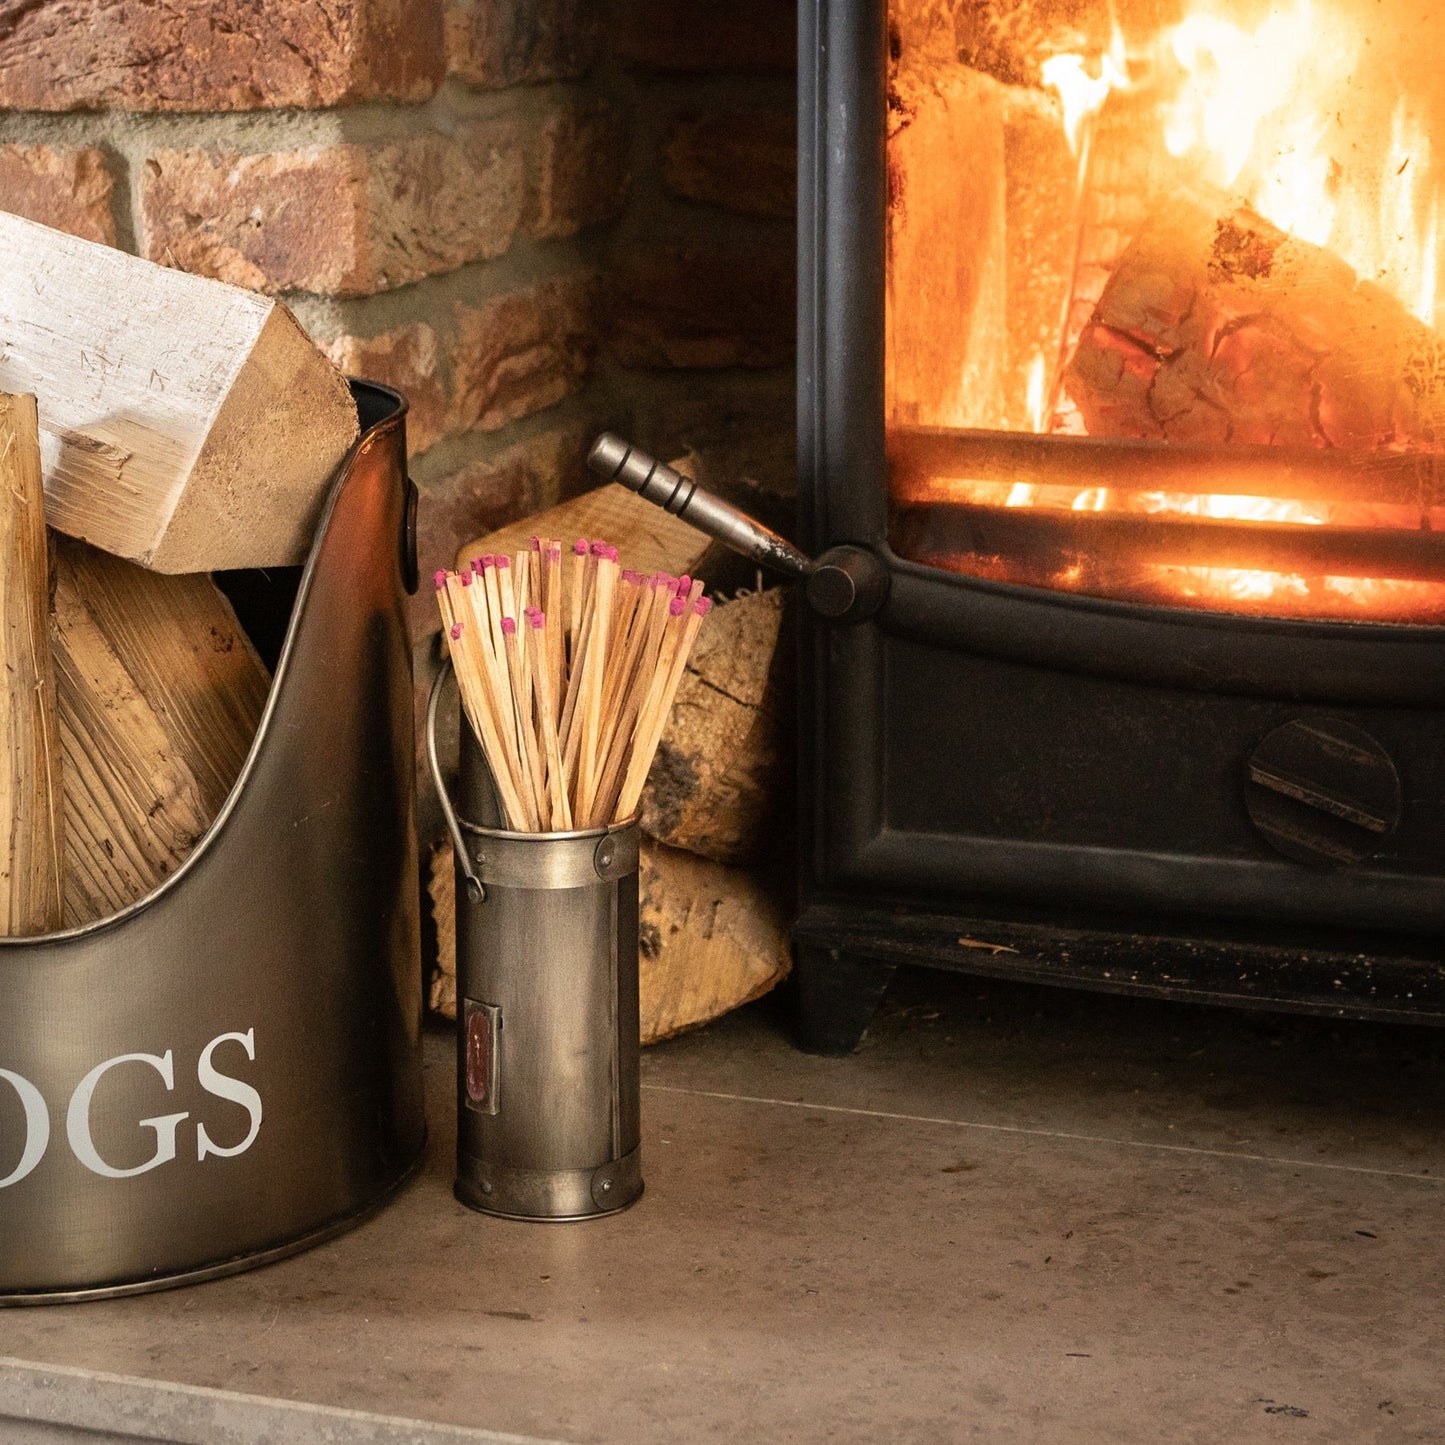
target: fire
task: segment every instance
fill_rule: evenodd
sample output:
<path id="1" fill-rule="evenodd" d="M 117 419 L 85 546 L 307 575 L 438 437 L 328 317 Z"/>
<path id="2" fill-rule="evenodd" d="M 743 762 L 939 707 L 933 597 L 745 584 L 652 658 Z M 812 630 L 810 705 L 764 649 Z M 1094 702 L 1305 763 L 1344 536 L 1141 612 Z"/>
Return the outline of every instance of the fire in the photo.
<path id="1" fill-rule="evenodd" d="M 1445 620 L 1445 580 L 1430 580 L 1429 542 L 1250 533 L 1248 526 L 1445 533 L 1445 341 L 1435 339 L 1445 159 L 1435 155 L 1445 104 L 1435 59 L 1445 38 L 1445 9 L 1390 0 L 1182 0 L 1178 6 L 1133 6 L 1089 49 L 1067 40 L 1033 72 L 1048 98 L 989 72 L 986 85 L 911 82 L 907 124 L 892 137 L 908 203 L 891 211 L 890 306 L 912 324 L 889 336 L 889 430 L 901 433 L 1003 426 L 1053 436 L 1024 455 L 1049 459 L 1062 432 L 1220 449 L 1218 469 L 1173 470 L 1168 486 L 1199 485 L 1198 493 L 1144 489 L 1155 479 L 1137 454 L 1115 474 L 1091 461 L 1087 477 L 1026 461 L 975 480 L 938 459 L 894 472 L 895 496 L 921 529 L 924 508 L 977 510 L 977 518 L 953 516 L 929 560 L 987 577 L 1125 598 L 1294 616 Z M 1299 500 L 1315 458 L 1300 467 L 1286 497 L 1245 495 L 1261 474 L 1229 469 L 1233 445 L 1348 450 L 1322 501 Z M 1365 451 L 1421 453 L 1419 485 L 1377 482 Z M 951 302 L 936 323 L 912 311 L 934 293 L 933 256 Z M 1109 0 L 1056 9 L 1086 31 Z M 951 150 L 967 184 L 936 184 Z M 1311 573 L 1228 566 L 1231 546 L 1238 558 Z M 1020 507 L 1093 517 L 1001 515 Z M 908 545 L 929 552 L 924 533 L 902 531 Z M 930 383 L 933 376 L 968 378 L 956 388 Z"/>
<path id="2" fill-rule="evenodd" d="M 1037 353 L 1030 364 L 1027 375 L 1026 390 L 1026 405 L 1032 431 L 1038 435 L 1048 430 L 1048 398 L 1047 393 L 1048 381 L 1047 364 L 1043 353 Z"/>
<path id="3" fill-rule="evenodd" d="M 1359 93 L 1357 71 L 1367 54 L 1369 36 L 1338 7 L 1298 0 L 1272 8 L 1253 29 L 1203 8 L 1131 52 L 1116 27 L 1109 49 L 1092 60 L 1078 53 L 1057 54 L 1042 63 L 1041 79 L 1060 96 L 1063 128 L 1072 152 L 1086 164 L 1088 127 L 1115 92 L 1138 87 L 1142 74 L 1159 93 L 1159 141 L 1193 181 L 1231 195 L 1283 230 L 1338 254 L 1360 277 L 1377 283 L 1428 324 L 1433 324 L 1437 278 L 1440 207 L 1429 138 L 1423 118 L 1402 94 L 1384 125 Z"/>
<path id="4" fill-rule="evenodd" d="M 1428 130 L 1404 94 L 1389 97 L 1393 110 L 1385 126 L 1352 89 L 1371 40 L 1338 4 L 1294 0 L 1273 6 L 1252 26 L 1203 7 L 1143 45 L 1127 49 L 1116 25 L 1109 50 L 1091 59 L 1076 53 L 1054 55 L 1041 66 L 1041 79 L 1060 97 L 1062 128 L 1079 166 L 1080 190 L 1087 186 L 1092 128 L 1115 92 L 1145 89 L 1157 97 L 1158 144 L 1179 162 L 1185 183 L 1211 188 L 1245 204 L 1281 230 L 1338 254 L 1361 278 L 1377 283 L 1428 325 L 1434 325 L 1441 208 Z M 1386 523 L 1378 508 L 1365 518 L 1327 504 L 1233 495 L 1129 492 L 1097 487 L 1079 490 L 1014 483 L 1001 495 L 972 497 L 976 503 L 1020 507 L 1066 507 L 1072 511 L 1141 513 L 1269 523 L 1419 526 L 1419 515 Z M 1146 568 L 1156 580 L 1197 603 L 1307 611 L 1313 589 L 1367 610 L 1411 599 L 1430 585 L 1351 577 L 1304 578 L 1277 572 L 1159 564 Z M 1051 429 L 1044 362 L 1040 356 L 1028 372 L 1027 412 L 1034 432 Z"/>
<path id="5" fill-rule="evenodd" d="M 1100 111 L 1112 92 L 1127 86 L 1127 65 L 1122 36 L 1116 26 L 1110 51 L 1099 57 L 1096 63 L 1097 75 L 1090 76 L 1085 56 L 1073 53 L 1060 54 L 1047 59 L 1040 68 L 1043 82 L 1058 93 L 1061 101 L 1064 130 L 1071 150 L 1076 157 L 1083 152 L 1083 133 L 1086 122 Z"/>

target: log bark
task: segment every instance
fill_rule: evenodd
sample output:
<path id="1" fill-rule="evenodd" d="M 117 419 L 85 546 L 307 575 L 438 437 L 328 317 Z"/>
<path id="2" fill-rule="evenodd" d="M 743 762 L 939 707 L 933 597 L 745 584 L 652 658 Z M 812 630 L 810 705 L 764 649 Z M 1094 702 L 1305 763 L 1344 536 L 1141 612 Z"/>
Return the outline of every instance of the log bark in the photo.
<path id="1" fill-rule="evenodd" d="M 149 893 L 182 863 L 224 804 L 249 750 L 267 695 L 268 679 L 223 595 L 206 576 L 160 576 L 66 538 L 56 538 L 56 582 L 53 616 L 65 779 L 66 861 L 65 922 L 74 926 L 116 912 Z"/>
<path id="2" fill-rule="evenodd" d="M 357 409 L 344 380 L 279 303 L 229 285 L 189 275 L 0 212 L 0 337 L 0 388 L 37 393 L 42 417 L 42 456 L 49 522 L 53 527 L 154 569 L 179 574 L 303 561 L 329 481 L 358 431 Z"/>
<path id="3" fill-rule="evenodd" d="M 1092 435 L 1370 450 L 1383 447 L 1434 448 L 1445 442 L 1445 344 L 1388 293 L 1362 280 L 1334 253 L 1284 233 L 1247 210 L 1216 210 L 1210 203 L 1180 196 L 1150 222 L 1120 258 L 1066 372 L 1066 389 Z"/>
<path id="4" fill-rule="evenodd" d="M 713 610 L 689 661 L 641 802 L 643 832 L 660 842 L 720 862 L 737 864 L 755 860 L 767 850 L 788 810 L 779 804 L 791 797 L 791 753 L 784 736 L 792 685 L 792 648 L 779 646 L 792 589 L 777 588 L 728 601 Z"/>
<path id="5" fill-rule="evenodd" d="M 55 673 L 51 655 L 47 611 L 49 574 L 36 399 L 29 395 L 0 395 L 0 622 L 4 672 L 0 693 L 0 859 L 0 924 L 8 936 L 28 936 L 58 929 L 62 919 L 63 827 L 61 754 L 57 721 Z"/>
<path id="6" fill-rule="evenodd" d="M 642 1042 L 646 1045 L 709 1021 L 769 991 L 791 968 L 786 911 L 747 870 L 730 868 L 672 849 L 644 842 L 640 874 L 640 1006 Z M 438 970 L 432 981 L 428 1002 L 433 1011 L 454 1020 L 456 1013 L 455 899 L 453 858 L 449 844 L 441 844 L 432 853 L 428 888 L 438 939 Z"/>

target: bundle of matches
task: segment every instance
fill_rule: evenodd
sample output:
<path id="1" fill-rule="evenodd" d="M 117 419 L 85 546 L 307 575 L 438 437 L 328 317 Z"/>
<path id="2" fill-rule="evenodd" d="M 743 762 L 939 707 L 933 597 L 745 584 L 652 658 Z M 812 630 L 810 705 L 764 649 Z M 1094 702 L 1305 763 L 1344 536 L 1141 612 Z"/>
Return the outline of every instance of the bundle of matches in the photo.
<path id="1" fill-rule="evenodd" d="M 648 577 L 621 568 L 618 551 L 602 542 L 576 541 L 564 565 L 562 544 L 534 536 L 529 551 L 479 558 L 459 572 L 437 571 L 435 586 L 465 711 L 490 768 L 508 829 L 546 833 L 598 828 L 633 817 L 687 662 L 711 602 L 702 596 L 702 582 L 661 573 Z"/>

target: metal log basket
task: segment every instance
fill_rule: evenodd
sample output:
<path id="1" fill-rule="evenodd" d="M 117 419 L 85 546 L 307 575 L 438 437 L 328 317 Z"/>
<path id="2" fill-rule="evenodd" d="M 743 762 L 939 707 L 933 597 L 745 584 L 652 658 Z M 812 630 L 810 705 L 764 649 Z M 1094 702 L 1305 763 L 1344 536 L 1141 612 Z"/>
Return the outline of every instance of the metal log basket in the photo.
<path id="1" fill-rule="evenodd" d="M 306 568 L 232 580 L 282 608 L 296 591 L 266 708 L 250 754 L 223 810 L 182 867 L 147 897 L 107 920 L 37 939 L 0 939 L 0 1301 L 10 1304 L 117 1294 L 195 1281 L 263 1263 L 333 1235 L 367 1214 L 414 1168 L 425 1141 L 420 1059 L 421 1007 L 411 668 L 402 594 L 415 588 L 415 493 L 405 476 L 404 399 L 380 387 L 353 381 L 364 430 L 336 478 Z"/>

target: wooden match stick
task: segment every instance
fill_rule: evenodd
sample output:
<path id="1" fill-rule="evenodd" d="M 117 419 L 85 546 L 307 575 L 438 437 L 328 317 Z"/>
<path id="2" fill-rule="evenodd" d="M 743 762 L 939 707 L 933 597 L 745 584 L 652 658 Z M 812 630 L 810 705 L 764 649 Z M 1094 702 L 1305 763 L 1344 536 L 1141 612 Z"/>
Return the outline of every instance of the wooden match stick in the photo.
<path id="1" fill-rule="evenodd" d="M 569 668 L 575 670 L 577 665 L 577 652 L 582 626 L 584 578 L 586 563 L 589 552 L 589 543 L 580 537 L 573 545 L 569 575 L 569 596 L 568 661 Z"/>
<path id="2" fill-rule="evenodd" d="M 700 596 L 688 609 L 684 631 L 673 649 L 664 684 L 651 708 L 644 711 L 645 722 L 639 718 L 638 735 L 634 738 L 630 764 L 617 807 L 618 821 L 628 819 L 636 810 L 687 660 L 701 625 L 712 604 Z M 679 598 L 675 600 L 687 607 L 685 599 Z"/>
<path id="3" fill-rule="evenodd" d="M 595 799 L 602 761 L 599 755 L 602 727 L 603 684 L 613 617 L 614 595 L 620 570 L 615 549 L 606 549 L 596 560 L 593 603 L 593 635 L 589 641 L 584 662 L 580 756 L 577 787 L 578 791 L 577 812 L 579 816 L 589 817 Z"/>
<path id="4" fill-rule="evenodd" d="M 555 703 L 551 693 L 552 681 L 546 655 L 548 651 L 548 630 L 561 631 L 559 624 L 548 625 L 544 612 L 534 608 L 527 619 L 533 631 L 533 644 L 528 653 L 541 723 L 543 746 L 547 762 L 547 784 L 551 808 L 553 828 L 569 832 L 574 826 L 566 776 L 557 732 Z"/>
<path id="5" fill-rule="evenodd" d="M 546 600 L 542 610 L 553 618 L 552 625 L 547 628 L 553 702 L 556 710 L 554 722 L 560 724 L 566 684 L 566 615 L 564 607 L 561 555 L 562 550 L 559 543 L 549 542 L 547 550 L 547 571 Z"/>
<path id="6" fill-rule="evenodd" d="M 480 678 L 486 674 L 464 621 L 452 619 L 447 624 L 447 635 L 465 711 L 487 759 L 506 826 L 514 830 L 525 830 L 528 825 L 527 815 L 513 782 L 508 753 L 494 727 L 491 709 L 481 692 Z M 438 591 L 444 620 L 451 617 L 450 601 L 440 585 Z"/>
<path id="7" fill-rule="evenodd" d="M 515 730 L 528 789 L 523 793 L 523 801 L 530 814 L 537 819 L 536 827 L 539 832 L 548 829 L 549 815 L 543 769 L 531 721 L 530 686 L 521 652 L 516 620 L 508 615 L 501 620 L 507 653 L 511 703 L 516 725 Z"/>

